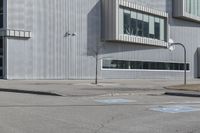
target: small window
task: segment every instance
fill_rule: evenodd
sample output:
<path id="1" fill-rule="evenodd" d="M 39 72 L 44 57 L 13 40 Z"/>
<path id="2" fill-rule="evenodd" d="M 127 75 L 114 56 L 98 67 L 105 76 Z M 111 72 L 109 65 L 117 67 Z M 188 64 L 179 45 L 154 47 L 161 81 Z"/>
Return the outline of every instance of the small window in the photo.
<path id="1" fill-rule="evenodd" d="M 103 68 L 108 69 L 142 69 L 159 70 L 184 70 L 184 63 L 177 63 L 161 62 L 151 62 L 135 61 L 118 60 L 103 60 Z M 187 70 L 190 70 L 190 67 L 188 63 L 187 64 Z"/>

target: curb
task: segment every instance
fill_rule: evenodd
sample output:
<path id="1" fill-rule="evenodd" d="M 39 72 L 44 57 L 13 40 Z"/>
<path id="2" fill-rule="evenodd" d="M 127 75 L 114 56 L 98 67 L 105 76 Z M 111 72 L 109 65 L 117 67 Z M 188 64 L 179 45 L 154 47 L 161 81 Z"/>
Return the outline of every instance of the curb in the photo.
<path id="1" fill-rule="evenodd" d="M 38 91 L 34 91 L 30 90 L 29 92 L 29 90 L 25 90 L 13 89 L 8 89 L 0 88 L 0 92 L 9 92 L 20 93 L 31 94 L 40 95 L 55 96 L 62 96 L 62 95 L 51 92 Z"/>
<path id="2" fill-rule="evenodd" d="M 163 94 L 173 96 L 179 96 L 192 97 L 200 97 L 200 92 L 198 95 L 196 92 L 196 95 L 194 91 L 194 93 L 190 92 L 166 92 Z"/>

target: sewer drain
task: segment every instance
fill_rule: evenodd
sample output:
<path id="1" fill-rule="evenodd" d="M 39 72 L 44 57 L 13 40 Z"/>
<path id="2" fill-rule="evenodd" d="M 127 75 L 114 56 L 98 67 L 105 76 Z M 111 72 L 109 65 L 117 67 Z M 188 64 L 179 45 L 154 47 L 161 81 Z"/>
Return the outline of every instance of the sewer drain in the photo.
<path id="1" fill-rule="evenodd" d="M 97 102 L 105 104 L 124 104 L 132 102 L 133 102 L 135 101 L 124 99 L 104 99 L 102 100 L 94 100 Z"/>

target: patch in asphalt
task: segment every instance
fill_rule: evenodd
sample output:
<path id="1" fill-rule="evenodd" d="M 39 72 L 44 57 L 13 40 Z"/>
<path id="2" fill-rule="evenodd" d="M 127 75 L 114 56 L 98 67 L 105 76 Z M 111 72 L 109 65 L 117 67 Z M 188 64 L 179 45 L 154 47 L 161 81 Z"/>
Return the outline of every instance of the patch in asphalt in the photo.
<path id="1" fill-rule="evenodd" d="M 105 104 L 124 104 L 132 102 L 133 102 L 135 101 L 124 99 L 104 99 L 102 100 L 94 100 L 97 102 Z"/>
<path id="2" fill-rule="evenodd" d="M 200 111 L 200 108 L 188 106 L 186 105 L 170 105 L 172 106 L 168 105 L 170 106 L 161 106 L 153 108 L 152 108 L 149 110 L 156 111 L 167 113 L 182 113 L 191 112 Z"/>

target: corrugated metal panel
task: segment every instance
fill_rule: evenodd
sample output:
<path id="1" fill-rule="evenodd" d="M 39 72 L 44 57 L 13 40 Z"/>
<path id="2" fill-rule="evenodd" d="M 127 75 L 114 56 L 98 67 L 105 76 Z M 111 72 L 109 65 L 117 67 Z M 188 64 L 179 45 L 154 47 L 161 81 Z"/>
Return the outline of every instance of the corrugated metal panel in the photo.
<path id="1" fill-rule="evenodd" d="M 112 42 L 100 42 L 101 36 L 101 4 L 100 0 L 8 0 L 8 21 L 7 28 L 12 29 L 23 30 L 32 32 L 32 38 L 28 40 L 8 38 L 7 41 L 8 70 L 7 75 L 8 79 L 91 79 L 95 77 L 95 64 L 94 51 L 97 44 L 101 44 L 100 54 L 100 58 L 107 57 L 111 57 L 117 59 L 147 61 L 183 62 L 182 49 L 178 48 L 172 53 L 165 49 L 157 47 L 147 46 L 139 44 L 133 44 L 120 42 L 116 43 Z M 170 32 L 171 30 L 170 37 L 176 42 L 180 42 L 185 44 L 188 52 L 187 61 L 190 62 L 191 70 L 188 74 L 192 78 L 194 74 L 194 54 L 200 42 L 198 35 L 200 34 L 200 25 L 195 23 L 175 19 L 171 18 L 172 10 L 172 0 L 129 0 L 129 1 L 156 9 L 157 10 L 167 11 L 169 14 Z M 183 73 L 181 72 L 168 72 L 124 71 L 100 71 L 100 67 L 99 65 L 100 78 L 180 78 Z M 67 31 L 71 33 L 77 32 L 76 36 L 63 37 Z"/>
<path id="2" fill-rule="evenodd" d="M 87 56 L 87 50 L 89 45 L 94 45 L 95 46 L 97 42 L 96 39 L 99 38 L 100 30 L 100 1 L 96 0 L 72 0 L 58 0 L 60 1 L 52 0 L 8 0 L 8 28 L 11 29 L 25 30 L 32 31 L 32 38 L 29 40 L 20 40 L 16 39 L 8 38 L 8 78 L 13 79 L 81 79 L 85 78 L 90 79 L 94 77 L 95 68 L 94 65 L 94 56 Z M 75 33 L 76 31 L 77 36 L 64 37 L 66 32 Z"/>

